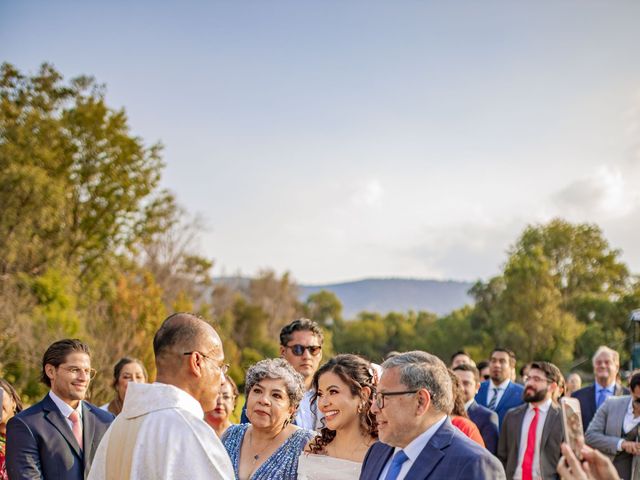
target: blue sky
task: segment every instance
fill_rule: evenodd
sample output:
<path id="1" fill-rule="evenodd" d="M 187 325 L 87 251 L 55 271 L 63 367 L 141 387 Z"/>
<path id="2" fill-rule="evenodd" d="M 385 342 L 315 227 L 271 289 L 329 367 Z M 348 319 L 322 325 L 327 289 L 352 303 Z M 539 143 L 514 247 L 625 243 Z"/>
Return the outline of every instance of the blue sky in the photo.
<path id="1" fill-rule="evenodd" d="M 526 225 L 559 216 L 574 221 L 598 223 L 635 273 L 640 271 L 640 3 L 634 1 L 439 2 L 433 1 L 364 2 L 346 1 L 23 2 L 0 0 L 0 58 L 32 73 L 44 61 L 52 62 L 66 77 L 89 73 L 107 85 L 108 104 L 126 109 L 133 131 L 150 143 L 162 141 L 167 165 L 163 182 L 190 212 L 202 215 L 207 226 L 199 248 L 216 261 L 215 274 L 252 273 L 267 267 L 290 272 L 300 282 L 317 283 L 376 276 L 402 276 L 472 280 L 497 274 L 508 249 Z"/>

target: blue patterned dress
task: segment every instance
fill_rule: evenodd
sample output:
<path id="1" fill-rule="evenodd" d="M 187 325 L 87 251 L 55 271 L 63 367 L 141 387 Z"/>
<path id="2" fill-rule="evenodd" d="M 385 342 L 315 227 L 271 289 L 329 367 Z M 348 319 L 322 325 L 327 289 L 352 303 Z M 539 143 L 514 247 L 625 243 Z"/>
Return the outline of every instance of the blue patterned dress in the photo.
<path id="1" fill-rule="evenodd" d="M 311 438 L 315 436 L 314 432 L 303 429 L 298 429 L 250 476 L 251 480 L 297 480 L 298 459 L 304 448 Z M 251 424 L 240 424 L 230 426 L 222 437 L 222 441 L 231 459 L 236 479 L 239 478 L 239 470 L 240 452 L 245 433 Z"/>

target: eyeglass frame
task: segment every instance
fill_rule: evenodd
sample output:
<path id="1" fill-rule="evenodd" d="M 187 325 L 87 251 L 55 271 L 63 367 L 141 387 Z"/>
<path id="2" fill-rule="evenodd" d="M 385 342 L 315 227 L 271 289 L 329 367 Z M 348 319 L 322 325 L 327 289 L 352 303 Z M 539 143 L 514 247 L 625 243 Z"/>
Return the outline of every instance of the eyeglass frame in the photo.
<path id="1" fill-rule="evenodd" d="M 78 377 L 80 371 L 83 371 L 85 375 L 89 378 L 89 381 L 91 381 L 95 378 L 97 374 L 97 370 L 92 368 L 86 369 L 80 367 L 74 366 L 69 366 L 59 365 L 55 368 L 61 368 L 65 370 L 75 377 Z"/>
<path id="2" fill-rule="evenodd" d="M 416 390 L 401 391 L 389 392 L 373 392 L 373 400 L 378 409 L 382 410 L 384 407 L 384 396 L 396 396 L 408 394 L 412 394 L 419 393 L 420 389 Z"/>
<path id="3" fill-rule="evenodd" d="M 306 346 L 299 344 L 292 345 L 285 345 L 284 348 L 290 348 L 294 356 L 301 357 L 304 355 L 306 349 L 312 356 L 317 356 L 322 350 L 322 345 L 312 345 Z M 296 348 L 300 352 L 296 354 Z M 314 351 L 312 351 L 315 350 L 315 354 Z"/>
<path id="4" fill-rule="evenodd" d="M 230 367 L 230 365 L 226 363 L 223 363 L 219 365 L 215 363 L 217 361 L 212 357 L 207 355 L 199 351 L 193 351 L 187 352 L 183 352 L 183 355 L 192 355 L 193 353 L 197 353 L 203 357 L 203 358 L 208 359 L 213 361 L 215 366 L 220 370 L 223 375 L 226 375 Z"/>

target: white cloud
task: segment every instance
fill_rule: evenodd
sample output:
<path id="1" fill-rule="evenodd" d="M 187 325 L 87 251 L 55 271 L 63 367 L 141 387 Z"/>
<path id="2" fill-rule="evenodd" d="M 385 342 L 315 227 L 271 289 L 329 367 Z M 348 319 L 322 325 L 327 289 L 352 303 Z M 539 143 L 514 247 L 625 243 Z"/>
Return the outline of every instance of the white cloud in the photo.
<path id="1" fill-rule="evenodd" d="M 364 206 L 366 207 L 377 206 L 381 204 L 381 200 L 384 192 L 380 181 L 376 179 L 370 179 L 366 181 L 362 181 L 357 184 L 355 190 L 351 196 L 351 203 L 357 206 Z"/>

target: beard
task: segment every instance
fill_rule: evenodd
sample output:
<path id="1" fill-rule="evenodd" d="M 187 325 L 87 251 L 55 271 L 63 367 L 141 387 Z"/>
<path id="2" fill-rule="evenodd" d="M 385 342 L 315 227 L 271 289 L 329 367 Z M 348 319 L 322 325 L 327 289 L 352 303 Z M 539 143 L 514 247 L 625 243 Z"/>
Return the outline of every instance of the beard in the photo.
<path id="1" fill-rule="evenodd" d="M 547 388 L 540 390 L 534 390 L 528 387 L 524 390 L 523 395 L 523 401 L 527 403 L 531 403 L 540 402 L 545 400 L 548 390 Z"/>

